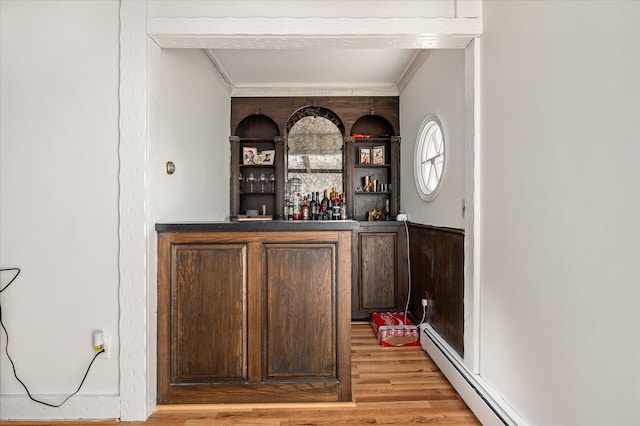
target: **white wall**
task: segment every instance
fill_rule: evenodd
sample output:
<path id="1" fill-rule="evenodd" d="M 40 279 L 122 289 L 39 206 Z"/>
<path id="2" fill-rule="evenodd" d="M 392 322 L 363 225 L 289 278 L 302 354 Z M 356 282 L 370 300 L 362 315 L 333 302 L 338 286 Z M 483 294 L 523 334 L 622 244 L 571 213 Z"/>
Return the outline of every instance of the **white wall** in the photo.
<path id="1" fill-rule="evenodd" d="M 158 97 L 159 105 L 158 162 L 153 165 L 157 180 L 151 184 L 158 192 L 159 202 L 156 221 L 200 221 L 223 220 L 229 215 L 230 139 L 230 98 L 203 51 L 190 49 L 165 49 L 160 51 L 158 64 L 159 74 Z M 165 172 L 166 161 L 174 161 L 177 171 L 171 176 Z"/>
<path id="2" fill-rule="evenodd" d="M 157 260 L 157 236 L 154 223 L 176 221 L 213 221 L 226 219 L 229 211 L 229 200 L 230 150 L 229 145 L 230 97 L 202 50 L 190 50 L 160 49 L 157 45 L 149 43 L 149 109 L 150 125 L 149 163 L 151 167 L 149 190 L 148 251 L 146 255 L 149 275 L 147 293 L 147 339 L 144 345 L 147 359 L 146 373 L 129 381 L 126 386 L 133 389 L 145 388 L 148 393 L 146 414 L 154 411 L 157 380 L 156 358 Z M 121 412 L 123 420 L 136 420 L 145 417 L 143 407 L 131 406 Z M 172 161 L 177 169 L 173 175 L 166 174 L 166 161 Z M 131 395 L 124 395 L 122 401 L 130 399 Z M 136 368 L 123 364 L 123 368 Z"/>
<path id="3" fill-rule="evenodd" d="M 481 46 L 481 280 L 481 375 L 530 425 L 640 425 L 640 315 L 637 304 L 640 299 L 640 169 L 637 162 L 640 157 L 640 2 L 631 1 L 554 1 L 484 1 L 484 30 Z"/>
<path id="4" fill-rule="evenodd" d="M 465 131 L 464 64 L 465 58 L 463 50 L 434 50 L 401 94 L 400 100 L 401 156 L 401 210 L 408 214 L 410 222 L 464 229 L 464 218 L 462 212 L 462 205 L 465 194 L 465 160 L 464 141 Z M 438 194 L 431 202 L 425 202 L 420 198 L 416 189 L 414 174 L 415 149 L 417 134 L 424 119 L 431 114 L 437 115 L 442 122 L 445 141 L 445 170 Z"/>
<path id="5" fill-rule="evenodd" d="M 79 395 L 60 409 L 48 409 L 26 401 L 25 393 L 14 377 L 4 351 L 6 340 L 3 333 L 0 341 L 0 418 L 56 418 L 68 416 L 92 406 L 87 396 L 96 397 L 94 416 L 112 416 L 119 411 L 117 405 L 105 408 L 98 396 L 117 395 L 119 390 L 118 343 L 118 3 L 111 1 L 3 1 L 0 7 L 0 267 L 20 267 L 23 273 L 1 296 L 2 318 L 9 332 L 9 350 L 21 378 L 35 395 L 54 395 L 54 402 L 59 402 L 76 389 L 93 355 L 91 332 L 100 328 L 113 337 L 113 357 L 95 362 Z M 2 286 L 10 276 L 2 274 Z"/>

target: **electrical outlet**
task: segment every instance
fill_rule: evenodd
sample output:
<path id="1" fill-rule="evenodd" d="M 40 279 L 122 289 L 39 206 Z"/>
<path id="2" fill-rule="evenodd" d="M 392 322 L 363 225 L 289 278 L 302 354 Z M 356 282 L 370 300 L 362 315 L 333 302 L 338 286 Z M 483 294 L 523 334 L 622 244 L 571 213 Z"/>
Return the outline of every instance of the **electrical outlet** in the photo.
<path id="1" fill-rule="evenodd" d="M 111 357 L 111 349 L 112 337 L 110 336 L 104 336 L 104 352 L 103 352 L 97 357 L 100 359 L 110 359 Z"/>
<path id="2" fill-rule="evenodd" d="M 99 353 L 98 358 L 105 359 L 109 359 L 111 355 L 111 344 L 112 340 L 111 336 L 105 336 L 102 330 L 98 330 L 93 333 L 93 347 L 94 351 Z"/>

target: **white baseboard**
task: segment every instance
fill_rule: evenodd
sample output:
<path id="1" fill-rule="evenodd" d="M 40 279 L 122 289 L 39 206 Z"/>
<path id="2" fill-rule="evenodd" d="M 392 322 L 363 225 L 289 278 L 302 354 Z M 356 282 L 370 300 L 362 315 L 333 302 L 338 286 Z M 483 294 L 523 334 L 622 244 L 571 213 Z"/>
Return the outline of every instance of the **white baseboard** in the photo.
<path id="1" fill-rule="evenodd" d="M 32 401 L 24 395 L 1 395 L 0 400 L 0 420 L 74 420 L 78 419 L 91 420 L 120 419 L 120 397 L 116 395 L 74 396 L 60 407 L 56 408 L 46 406 Z M 34 398 L 57 405 L 69 395 L 34 395 Z"/>
<path id="2" fill-rule="evenodd" d="M 429 325 L 425 324 L 420 326 L 420 344 L 447 378 L 465 402 L 484 426 L 502 425 L 515 426 L 526 426 L 525 422 L 505 403 L 501 403 L 490 395 L 495 394 L 489 389 L 485 382 L 476 375 L 469 372 L 460 359 L 450 348 L 447 344 Z"/>

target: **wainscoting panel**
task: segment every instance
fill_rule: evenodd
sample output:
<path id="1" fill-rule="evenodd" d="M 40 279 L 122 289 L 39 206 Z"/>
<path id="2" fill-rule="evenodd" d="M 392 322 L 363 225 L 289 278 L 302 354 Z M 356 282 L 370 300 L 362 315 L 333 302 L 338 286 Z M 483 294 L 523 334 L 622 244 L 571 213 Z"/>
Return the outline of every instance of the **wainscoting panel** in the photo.
<path id="1" fill-rule="evenodd" d="M 410 268 L 412 283 L 412 294 L 410 306 L 410 311 L 416 320 L 421 320 L 423 313 L 421 300 L 427 297 L 428 292 L 429 303 L 426 313 L 426 320 L 459 355 L 463 358 L 464 351 L 464 231 L 459 229 L 441 228 L 419 224 L 409 223 L 410 257 Z"/>

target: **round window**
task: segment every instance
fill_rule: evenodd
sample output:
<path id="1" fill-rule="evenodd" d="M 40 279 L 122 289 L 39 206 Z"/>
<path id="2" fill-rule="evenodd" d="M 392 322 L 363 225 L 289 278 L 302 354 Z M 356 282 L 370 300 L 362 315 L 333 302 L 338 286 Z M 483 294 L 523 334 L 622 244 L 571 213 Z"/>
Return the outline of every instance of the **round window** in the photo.
<path id="1" fill-rule="evenodd" d="M 436 116 L 431 115 L 424 120 L 419 130 L 416 142 L 415 161 L 415 179 L 418 192 L 421 198 L 426 201 L 430 201 L 436 196 L 443 176 L 445 159 L 445 146 L 441 123 Z"/>

